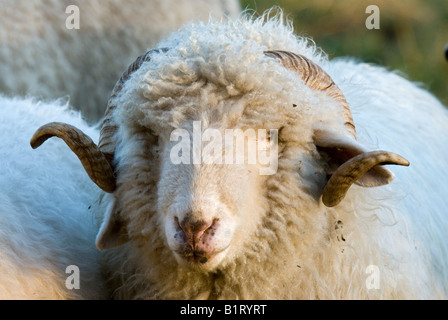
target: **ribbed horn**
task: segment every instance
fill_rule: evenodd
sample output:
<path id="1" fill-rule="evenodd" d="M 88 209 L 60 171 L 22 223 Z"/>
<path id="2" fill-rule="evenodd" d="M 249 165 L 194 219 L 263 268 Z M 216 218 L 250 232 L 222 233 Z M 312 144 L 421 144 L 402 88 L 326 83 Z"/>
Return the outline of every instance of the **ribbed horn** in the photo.
<path id="1" fill-rule="evenodd" d="M 116 84 L 112 92 L 104 118 L 100 135 L 100 141 L 98 146 L 85 134 L 78 129 L 68 124 L 56 122 L 49 123 L 39 128 L 32 137 L 30 143 L 34 149 L 38 147 L 49 138 L 56 136 L 64 140 L 71 150 L 76 154 L 90 178 L 103 190 L 110 193 L 116 189 L 116 179 L 112 162 L 114 158 L 115 144 L 113 137 L 118 128 L 112 121 L 112 115 L 115 107 L 111 101 L 115 98 L 122 88 L 124 83 L 129 79 L 130 75 L 142 65 L 142 63 L 149 60 L 152 53 L 161 51 L 165 52 L 169 49 L 164 48 L 149 51 L 137 58 L 122 75 Z"/>
<path id="2" fill-rule="evenodd" d="M 113 192 L 116 187 L 116 181 L 113 168 L 108 160 L 95 143 L 88 136 L 78 129 L 68 124 L 56 122 L 52 122 L 40 127 L 34 134 L 31 139 L 30 143 L 33 149 L 35 149 L 48 139 L 54 136 L 61 138 L 77 156 L 81 162 L 85 170 L 93 182 L 98 185 L 101 189 L 107 192 Z"/>
<path id="3" fill-rule="evenodd" d="M 284 67 L 297 72 L 304 81 L 307 86 L 315 90 L 325 91 L 327 95 L 331 97 L 341 104 L 347 130 L 356 140 L 356 132 L 350 108 L 344 96 L 332 79 L 322 68 L 304 56 L 287 51 L 277 50 L 273 51 L 265 51 L 264 54 L 270 57 L 279 59 Z"/>
<path id="4" fill-rule="evenodd" d="M 100 150 L 103 152 L 108 159 L 113 159 L 115 148 L 116 141 L 113 137 L 118 130 L 118 126 L 114 124 L 112 119 L 112 115 L 116 107 L 114 103 L 114 99 L 119 93 L 121 91 L 124 84 L 129 78 L 132 73 L 139 69 L 142 64 L 147 61 L 150 61 L 151 56 L 155 53 L 161 52 L 165 52 L 169 50 L 168 48 L 161 48 L 159 49 L 149 50 L 144 54 L 138 57 L 128 68 L 122 75 L 115 85 L 112 91 L 111 96 L 108 102 L 106 111 L 103 120 L 101 128 L 99 143 L 98 145 Z"/>
<path id="5" fill-rule="evenodd" d="M 409 162 L 404 158 L 397 154 L 384 151 L 373 151 L 364 153 L 352 158 L 341 165 L 333 174 L 326 185 L 323 191 L 322 198 L 323 203 L 327 206 L 330 207 L 337 205 L 342 201 L 351 185 L 363 176 L 369 170 L 378 165 L 384 165 L 391 164 L 396 165 L 409 166 Z M 389 180 L 384 183 L 390 182 Z"/>

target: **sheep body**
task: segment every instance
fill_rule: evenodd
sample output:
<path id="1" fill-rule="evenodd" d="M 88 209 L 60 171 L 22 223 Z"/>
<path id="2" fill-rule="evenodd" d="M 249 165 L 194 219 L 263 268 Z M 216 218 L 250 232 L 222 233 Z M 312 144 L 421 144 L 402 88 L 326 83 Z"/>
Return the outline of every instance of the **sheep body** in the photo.
<path id="1" fill-rule="evenodd" d="M 112 196 L 121 201 L 120 216 L 125 222 L 130 242 L 106 253 L 115 295 L 119 298 L 197 299 L 201 298 L 290 299 L 441 298 L 447 295 L 446 257 L 447 199 L 442 196 L 448 174 L 445 163 L 447 134 L 444 124 L 448 119 L 447 111 L 432 95 L 401 77 L 378 67 L 346 61 L 331 62 L 307 39 L 294 36 L 291 26 L 286 26 L 276 18 L 263 22 L 263 18 L 254 21 L 244 19 L 229 23 L 189 24 L 158 45 L 171 49 L 166 53 L 154 54 L 150 62 L 142 65 L 123 86 L 123 91 L 111 101 L 116 108 L 112 119 L 118 127 L 115 161 L 119 173 L 117 189 Z M 318 201 L 324 178 L 321 160 L 310 147 L 315 125 L 341 133 L 339 116 L 334 104 L 303 85 L 296 75 L 262 55 L 265 50 L 286 50 L 304 55 L 327 70 L 343 91 L 351 107 L 360 136 L 359 141 L 370 147 L 385 147 L 402 153 L 411 160 L 411 167 L 404 169 L 392 168 L 398 179 L 392 185 L 374 189 L 366 189 L 354 186 L 341 204 L 334 208 L 326 208 Z M 282 128 L 281 140 L 287 145 L 281 154 L 277 173 L 262 182 L 238 169 L 177 168 L 171 165 L 163 146 L 154 145 L 154 135 L 165 144 L 170 131 L 194 120 L 201 120 L 206 127 Z M 216 269 L 198 271 L 178 264 L 169 247 L 163 230 L 169 211 L 182 206 L 185 200 L 196 195 L 213 198 L 218 193 L 229 199 L 238 199 L 235 189 L 245 196 L 240 207 L 228 199 L 227 206 L 246 213 L 231 245 L 232 249 Z M 375 286 L 368 285 L 372 270 L 377 270 Z M 245 194 L 246 187 L 255 189 L 252 193 Z M 257 217 L 253 212 L 265 212 Z"/>
<path id="2" fill-rule="evenodd" d="M 132 59 L 154 45 L 164 36 L 190 20 L 206 20 L 211 15 L 218 17 L 237 16 L 239 12 L 239 5 L 237 0 L 210 0 L 180 1 L 154 0 L 150 1 L 132 0 L 125 3 L 116 0 L 102 1 L 95 0 L 61 1 L 25 1 L 1 0 L 0 9 L 0 72 L 9 76 L 0 78 L 0 91 L 8 96 L 27 95 L 50 100 L 68 96 L 71 106 L 83 111 L 85 118 L 92 122 L 97 121 L 104 113 L 110 93 L 116 80 Z M 67 29 L 66 20 L 72 23 L 71 11 L 66 12 L 66 8 L 71 5 L 76 5 L 79 9 L 79 29 Z"/>
<path id="3" fill-rule="evenodd" d="M 448 200 L 443 196 L 448 190 L 443 182 L 448 176 L 448 167 L 443 159 L 447 158 L 448 154 L 445 146 L 448 142 L 448 132 L 446 126 L 448 119 L 447 108 L 423 87 L 408 80 L 398 72 L 392 72 L 383 68 L 348 60 L 331 61 L 329 71 L 345 93 L 353 107 L 355 120 L 359 125 L 359 137 L 364 144 L 376 149 L 392 149 L 400 154 L 405 154 L 412 166 L 408 168 L 395 167 L 396 179 L 391 185 L 386 187 L 395 196 L 391 201 L 391 208 L 396 208 L 390 217 L 397 216 L 391 221 L 403 222 L 402 231 L 413 235 L 406 240 L 410 245 L 415 244 L 418 249 L 420 260 L 424 261 L 428 274 L 435 275 L 441 289 L 442 296 L 446 297 L 448 278 L 446 263 L 447 247 L 444 240 L 448 232 Z M 421 277 L 419 269 L 408 269 L 409 279 L 417 279 Z M 387 234 L 387 228 L 383 231 Z"/>
<path id="4" fill-rule="evenodd" d="M 94 137 L 98 135 L 97 130 L 86 125 L 79 113 L 69 110 L 66 104 L 59 101 L 44 103 L 30 99 L 0 97 L 0 138 L 2 142 L 0 153 L 2 168 L 0 175 L 0 299 L 98 299 L 107 297 L 100 270 L 100 264 L 98 252 L 94 245 L 97 223 L 89 208 L 98 198 L 99 193 L 84 171 L 78 160 L 65 145 L 57 143 L 50 143 L 46 152 L 32 150 L 29 145 L 29 140 L 36 127 L 48 121 L 63 120 L 83 128 Z M 66 267 L 74 265 L 79 268 L 80 288 L 66 288 L 66 281 L 74 285 L 76 280 L 68 278 L 75 273 Z"/>
<path id="5" fill-rule="evenodd" d="M 295 36 L 290 25 L 284 25 L 281 16 L 266 20 L 245 18 L 237 21 L 188 24 L 158 45 L 170 49 L 156 53 L 128 78 L 122 89 L 111 101 L 115 108 L 111 121 L 118 126 L 114 163 L 117 175 L 117 189 L 111 194 L 95 195 L 82 170 L 56 141 L 39 151 L 55 148 L 68 159 L 56 163 L 66 169 L 56 170 L 47 164 L 49 175 L 73 175 L 82 182 L 58 176 L 46 179 L 72 184 L 75 191 L 56 196 L 39 189 L 45 202 L 59 210 L 56 200 L 73 201 L 64 214 L 79 218 L 73 225 L 93 219 L 85 216 L 89 205 L 101 217 L 110 203 L 118 202 L 116 214 L 125 244 L 105 251 L 102 262 L 108 287 L 99 297 L 111 292 L 113 298 L 174 299 L 302 299 L 447 298 L 446 245 L 444 240 L 447 230 L 446 167 L 447 111 L 432 95 L 400 76 L 381 68 L 347 60 L 330 61 L 307 39 Z M 337 133 L 344 132 L 344 121 L 335 101 L 307 87 L 297 75 L 263 54 L 264 50 L 287 50 L 306 56 L 326 70 L 344 93 L 351 107 L 360 142 L 373 149 L 386 148 L 402 154 L 412 162 L 410 168 L 392 168 L 397 179 L 388 186 L 369 189 L 353 186 L 339 205 L 329 208 L 321 204 L 320 195 L 326 180 L 326 161 L 312 143 L 315 126 Z M 280 149 L 277 174 L 261 177 L 245 165 L 217 166 L 175 166 L 169 159 L 170 133 L 177 128 L 192 129 L 187 124 L 198 120 L 207 128 L 278 128 Z M 169 245 L 166 229 L 167 219 L 173 210 L 184 211 L 186 202 L 208 211 L 238 212 L 238 225 L 227 253 L 217 265 L 194 268 L 179 263 Z M 88 234 L 79 248 L 92 258 L 85 262 L 94 275 L 97 269 L 96 255 L 90 250 L 96 228 L 83 226 Z M 57 120 L 75 124 L 97 141 L 98 131 L 61 114 Z M 23 189 L 14 205 L 19 206 L 31 192 Z M 70 256 L 59 267 L 75 259 L 68 250 L 58 253 L 58 257 Z M 32 118 L 31 123 L 45 122 L 53 119 Z M 25 112 L 15 115 L 19 124 Z M 5 150 L 18 148 L 16 142 Z M 60 289 L 60 280 L 55 280 L 55 287 Z M 108 222 L 106 213 L 101 229 Z M 6 261 L 18 263 L 9 256 Z"/>

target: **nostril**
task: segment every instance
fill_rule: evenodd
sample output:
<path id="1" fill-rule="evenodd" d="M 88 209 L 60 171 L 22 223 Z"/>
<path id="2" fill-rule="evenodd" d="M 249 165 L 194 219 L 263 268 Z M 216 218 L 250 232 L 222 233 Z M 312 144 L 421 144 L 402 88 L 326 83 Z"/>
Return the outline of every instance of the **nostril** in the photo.
<path id="1" fill-rule="evenodd" d="M 180 224 L 176 216 L 175 220 L 178 225 L 186 235 L 190 244 L 194 247 L 200 239 L 214 224 L 215 220 L 209 222 L 202 220 L 193 220 L 187 217 L 180 222 Z"/>

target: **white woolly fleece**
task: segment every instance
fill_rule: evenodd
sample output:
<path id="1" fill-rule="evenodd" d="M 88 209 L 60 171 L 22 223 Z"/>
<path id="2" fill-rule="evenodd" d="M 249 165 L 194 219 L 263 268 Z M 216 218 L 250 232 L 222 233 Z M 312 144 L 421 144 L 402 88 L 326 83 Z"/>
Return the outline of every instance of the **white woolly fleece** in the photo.
<path id="1" fill-rule="evenodd" d="M 156 54 L 131 76 L 114 102 L 113 122 L 119 125 L 115 158 L 118 189 L 105 197 L 89 179 L 76 158 L 63 142 L 53 139 L 37 150 L 29 148 L 29 139 L 39 126 L 50 121 L 64 121 L 76 126 L 98 141 L 98 131 L 85 125 L 77 115 L 58 103 L 50 104 L 0 97 L 0 159 L 7 159 L 0 174 L 0 290 L 6 297 L 103 298 L 110 292 L 114 298 L 179 299 L 411 299 L 446 298 L 448 294 L 447 196 L 448 112 L 432 95 L 400 76 L 385 69 L 348 60 L 329 61 L 311 41 L 294 35 L 292 27 L 279 15 L 270 19 L 243 17 L 237 21 L 188 24 L 162 42 L 158 47 L 169 47 L 168 52 Z M 225 258 L 213 271 L 193 269 L 179 265 L 167 244 L 162 208 L 177 205 L 175 196 L 191 189 L 184 181 L 191 182 L 190 171 L 167 167 L 166 143 L 173 128 L 186 127 L 194 120 L 201 120 L 204 128 L 250 128 L 279 129 L 279 161 L 277 174 L 256 178 L 241 170 L 223 172 L 212 166 L 198 183 L 203 190 L 220 191 L 225 206 L 250 215 L 239 217 L 240 226 Z M 344 120 L 335 101 L 307 87 L 295 73 L 284 69 L 278 62 L 263 55 L 264 50 L 289 50 L 307 57 L 323 67 L 341 89 L 351 107 L 360 143 L 371 149 L 383 149 L 401 154 L 412 163 L 408 168 L 391 168 L 397 177 L 391 185 L 369 189 L 353 186 L 338 207 L 326 208 L 319 197 L 326 180 L 326 163 L 314 144 L 313 131 L 325 129 L 337 135 L 345 135 Z M 99 262 L 95 247 L 96 222 L 88 207 L 100 215 L 112 196 L 117 198 L 120 205 L 118 213 L 124 221 L 129 243 L 106 251 L 102 261 L 108 286 L 104 291 L 98 272 Z M 65 267 L 70 264 L 78 265 L 81 272 L 81 291 L 65 290 Z M 245 201 L 235 201 L 238 195 L 246 195 Z M 251 185 L 249 178 L 256 180 L 257 184 Z"/>
<path id="2" fill-rule="evenodd" d="M 386 229 L 384 233 L 384 246 L 394 241 L 396 245 L 415 245 L 421 261 L 430 276 L 435 278 L 445 297 L 448 289 L 448 246 L 446 240 L 448 232 L 448 188 L 446 183 L 448 176 L 448 126 L 448 109 L 420 84 L 409 82 L 404 75 L 373 65 L 360 63 L 350 59 L 338 59 L 330 63 L 327 70 L 344 93 L 350 105 L 358 131 L 358 139 L 371 149 L 390 150 L 402 155 L 411 162 L 410 167 L 391 167 L 396 176 L 394 183 L 383 188 L 395 198 L 394 210 L 390 209 L 389 221 L 403 224 L 402 232 L 409 232 L 408 236 L 400 242 L 395 238 L 391 238 Z M 406 269 L 411 284 L 422 276 L 422 271 L 416 267 Z"/>
<path id="3" fill-rule="evenodd" d="M 76 126 L 97 140 L 98 131 L 87 126 L 81 118 L 80 114 L 70 110 L 65 102 L 57 101 L 50 103 L 42 103 L 29 99 L 0 97 L 0 160 L 1 164 L 0 181 L 0 299 L 98 299 L 107 297 L 100 271 L 99 256 L 94 244 L 97 226 L 97 222 L 89 208 L 98 201 L 99 191 L 87 175 L 76 157 L 60 139 L 51 139 L 41 148 L 33 151 L 29 142 L 35 130 L 42 125 L 52 121 L 64 121 Z M 71 265 L 79 266 L 80 277 L 80 289 L 69 290 L 66 286 L 66 280 L 73 272 L 66 273 L 66 268 Z"/>
<path id="4" fill-rule="evenodd" d="M 118 171 L 118 188 L 115 193 L 122 205 L 120 215 L 127 223 L 129 243 L 107 253 L 111 281 L 115 286 L 115 298 L 188 298 L 296 299 L 428 298 L 446 297 L 446 268 L 447 246 L 443 239 L 446 234 L 448 205 L 440 190 L 447 190 L 448 168 L 443 161 L 446 157 L 447 129 L 441 125 L 448 119 L 446 109 L 428 93 L 401 77 L 377 67 L 345 61 L 330 62 L 309 39 L 295 36 L 291 24 L 284 24 L 281 13 L 273 18 L 242 18 L 236 21 L 187 24 L 158 45 L 170 49 L 165 53 L 156 53 L 132 75 L 114 101 L 113 121 L 119 125 L 115 158 Z M 168 247 L 163 230 L 164 214 L 156 209 L 176 199 L 174 195 L 182 191 L 182 170 L 164 175 L 163 163 L 169 161 L 164 143 L 173 129 L 183 127 L 195 120 L 201 120 L 205 127 L 279 129 L 279 166 L 277 174 L 267 177 L 256 190 L 266 201 L 248 201 L 253 212 L 263 212 L 258 218 L 244 219 L 246 237 L 244 241 L 233 241 L 229 254 L 214 272 L 200 272 L 179 266 Z M 353 186 L 342 203 L 333 208 L 326 208 L 318 199 L 325 182 L 325 163 L 313 143 L 313 130 L 322 129 L 346 136 L 339 105 L 323 94 L 309 89 L 297 75 L 263 54 L 267 50 L 288 50 L 307 57 L 327 70 L 345 95 L 352 108 L 361 143 L 373 149 L 384 146 L 389 151 L 400 153 L 411 161 L 411 168 L 391 168 L 397 175 L 396 182 L 389 186 L 370 189 Z M 209 173 L 209 188 L 221 188 L 222 194 L 238 193 L 245 178 L 229 172 L 226 181 Z M 378 270 L 375 287 L 367 285 L 371 270 Z M 427 145 L 424 155 L 415 145 Z M 171 176 L 178 174 L 178 181 Z"/>

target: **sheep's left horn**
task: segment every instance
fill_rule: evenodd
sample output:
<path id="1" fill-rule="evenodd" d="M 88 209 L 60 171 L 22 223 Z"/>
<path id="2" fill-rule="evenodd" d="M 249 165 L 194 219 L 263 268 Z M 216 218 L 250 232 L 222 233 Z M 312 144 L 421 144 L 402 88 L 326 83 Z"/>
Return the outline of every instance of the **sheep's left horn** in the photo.
<path id="1" fill-rule="evenodd" d="M 116 180 L 112 166 L 104 154 L 100 150 L 96 144 L 85 134 L 75 127 L 64 123 L 54 122 L 42 126 L 35 132 L 31 139 L 30 144 L 34 150 L 49 138 L 56 136 L 64 140 L 65 142 L 77 156 L 81 162 L 85 170 L 93 182 L 96 184 L 103 190 L 110 193 L 114 191 L 116 187 Z"/>
<path id="2" fill-rule="evenodd" d="M 337 205 L 345 196 L 350 186 L 363 176 L 368 171 L 378 165 L 394 164 L 395 165 L 409 166 L 409 162 L 401 156 L 394 153 L 383 151 L 373 151 L 371 152 L 366 152 L 352 158 L 341 165 L 333 174 L 327 183 L 323 191 L 322 200 L 325 205 L 329 207 Z"/>
<path id="3" fill-rule="evenodd" d="M 332 79 L 321 67 L 309 59 L 301 55 L 296 54 L 292 52 L 279 50 L 274 50 L 272 51 L 265 51 L 264 54 L 270 57 L 279 59 L 285 68 L 292 70 L 298 73 L 308 87 L 316 90 L 323 91 L 329 96 L 336 100 L 340 104 L 342 108 L 341 110 L 345 119 L 345 125 L 348 132 L 356 139 L 356 132 L 355 127 L 349 106 L 344 96 Z"/>

